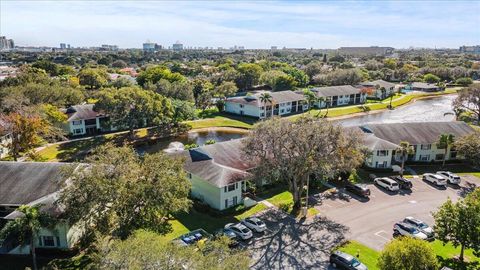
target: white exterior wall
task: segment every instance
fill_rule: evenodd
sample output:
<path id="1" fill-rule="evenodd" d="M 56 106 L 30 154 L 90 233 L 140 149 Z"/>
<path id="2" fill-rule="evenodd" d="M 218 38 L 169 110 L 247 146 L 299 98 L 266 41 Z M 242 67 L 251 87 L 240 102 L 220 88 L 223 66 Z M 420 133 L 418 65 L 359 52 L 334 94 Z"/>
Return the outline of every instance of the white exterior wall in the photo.
<path id="1" fill-rule="evenodd" d="M 382 97 L 382 91 L 377 89 L 373 92 L 375 93 L 371 96 L 378 98 L 379 99 L 383 98 Z M 387 97 L 393 93 L 395 92 L 395 87 L 392 87 L 388 89 L 387 88 L 385 93 L 386 97 Z"/>
<path id="2" fill-rule="evenodd" d="M 348 105 L 350 100 L 350 95 L 341 95 L 339 96 L 338 97 L 337 106 L 339 106 Z M 326 101 L 321 101 L 323 102 L 318 102 L 314 103 L 314 106 L 318 108 L 325 108 L 327 103 L 326 102 Z M 361 93 L 360 96 L 360 103 L 354 103 L 357 104 L 362 104 L 366 102 L 367 94 L 363 93 Z M 333 96 L 331 97 L 325 98 L 325 100 L 328 100 L 326 99 L 333 101 Z"/>
<path id="3" fill-rule="evenodd" d="M 45 228 L 41 228 L 39 232 L 36 235 L 34 240 L 37 248 L 65 249 L 72 248 L 78 238 L 79 237 L 71 237 L 74 235 L 73 230 L 67 224 L 63 222 L 59 222 L 52 230 Z M 18 246 L 7 253 L 10 254 L 30 254 L 30 248 L 28 244 L 23 246 Z M 49 236 L 53 237 L 54 246 L 44 246 L 43 240 L 45 236 Z"/>
<path id="4" fill-rule="evenodd" d="M 421 157 L 427 156 L 428 159 L 424 162 L 437 161 L 441 161 L 444 159 L 435 159 L 437 154 L 441 154 L 443 155 L 445 151 L 445 149 L 438 149 L 436 143 L 432 143 L 431 145 L 431 149 L 427 150 L 426 149 L 422 150 L 420 145 L 416 145 L 415 160 L 415 161 L 425 161 L 421 159 Z M 446 160 L 450 160 L 450 147 L 447 152 Z"/>
<path id="5" fill-rule="evenodd" d="M 380 154 L 376 151 L 378 150 L 373 151 L 369 157 L 368 156 L 365 162 L 365 165 L 371 168 L 389 168 L 391 167 L 392 156 L 393 150 L 389 148 L 387 155 L 383 156 L 379 155 Z M 382 165 L 385 164 L 385 166 L 384 167 L 380 167 L 380 165 Z"/>
<path id="6" fill-rule="evenodd" d="M 0 138 L 0 159 L 3 158 L 5 158 L 9 153 L 9 148 L 6 146 L 12 142 L 12 137 L 9 135 L 5 135 L 1 137 Z"/>
<path id="7" fill-rule="evenodd" d="M 350 100 L 350 95 L 340 95 L 339 97 L 338 95 L 337 106 L 348 105 L 348 104 Z"/>
<path id="8" fill-rule="evenodd" d="M 238 187 L 231 191 L 228 191 L 228 187 L 225 193 L 225 187 L 220 188 L 213 185 L 199 177 L 192 174 L 189 174 L 192 176 L 189 179 L 192 185 L 191 190 L 191 195 L 196 198 L 206 203 L 211 207 L 218 210 L 223 210 L 229 207 L 233 206 L 233 199 L 236 195 L 237 199 L 237 205 L 243 203 L 242 190 L 242 183 L 245 181 L 241 181 L 234 184 Z M 225 208 L 225 200 L 228 200 L 229 205 Z"/>
<path id="9" fill-rule="evenodd" d="M 82 135 L 83 135 L 86 133 L 85 122 L 84 120 L 76 120 L 74 121 L 69 121 L 69 133 L 75 136 Z"/>
<path id="10" fill-rule="evenodd" d="M 260 114 L 264 111 L 259 108 L 259 107 L 232 102 L 226 101 L 225 104 L 225 111 L 231 113 L 235 114 L 242 115 L 241 111 L 243 111 L 243 115 L 245 115 L 260 118 Z M 242 106 L 244 107 L 242 109 L 241 105 Z"/>

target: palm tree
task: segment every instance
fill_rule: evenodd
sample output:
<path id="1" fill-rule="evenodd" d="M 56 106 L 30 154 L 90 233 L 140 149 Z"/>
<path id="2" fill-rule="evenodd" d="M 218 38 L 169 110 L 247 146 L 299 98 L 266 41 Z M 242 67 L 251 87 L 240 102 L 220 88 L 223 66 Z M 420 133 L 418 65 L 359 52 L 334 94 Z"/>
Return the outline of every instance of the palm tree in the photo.
<path id="1" fill-rule="evenodd" d="M 305 99 L 306 99 L 309 106 L 309 110 L 311 110 L 312 109 L 315 102 L 317 102 L 317 98 L 314 92 L 308 89 L 305 89 L 303 92 Z"/>
<path id="2" fill-rule="evenodd" d="M 444 149 L 444 153 L 442 165 L 442 169 L 445 165 L 446 157 L 447 156 L 448 148 L 453 145 L 455 138 L 454 140 L 454 135 L 450 134 L 441 134 L 437 142 L 437 148 L 440 149 Z"/>
<path id="3" fill-rule="evenodd" d="M 318 111 L 319 109 L 317 116 L 315 117 L 319 117 L 321 113 L 322 103 L 325 102 L 325 98 L 323 97 L 318 97 L 317 100 L 318 104 L 319 102 Z M 327 106 L 327 111 L 328 109 L 328 104 Z"/>
<path id="4" fill-rule="evenodd" d="M 0 238 L 5 239 L 9 235 L 17 235 L 19 243 L 23 246 L 28 244 L 30 247 L 30 251 L 32 255 L 33 263 L 33 269 L 36 270 L 37 268 L 36 257 L 36 251 L 35 242 L 37 238 L 36 236 L 41 227 L 52 227 L 54 223 L 52 218 L 50 218 L 47 214 L 40 212 L 40 205 L 32 206 L 22 205 L 16 210 L 22 213 L 22 216 L 18 218 L 7 223 L 4 228 L 0 232 Z"/>
<path id="5" fill-rule="evenodd" d="M 400 142 L 399 146 L 396 150 L 397 155 L 399 153 L 400 153 L 401 159 L 402 162 L 400 175 L 403 176 L 405 160 L 409 157 L 407 156 L 410 155 L 414 153 L 414 149 L 413 146 L 411 146 L 409 142 L 403 141 L 401 142 Z"/>
<path id="6" fill-rule="evenodd" d="M 267 92 L 265 92 L 261 94 L 259 98 L 260 98 L 260 100 L 264 105 L 264 112 L 265 118 L 267 117 L 266 112 L 266 104 L 269 103 L 272 105 L 272 117 L 273 115 L 273 97 Z"/>

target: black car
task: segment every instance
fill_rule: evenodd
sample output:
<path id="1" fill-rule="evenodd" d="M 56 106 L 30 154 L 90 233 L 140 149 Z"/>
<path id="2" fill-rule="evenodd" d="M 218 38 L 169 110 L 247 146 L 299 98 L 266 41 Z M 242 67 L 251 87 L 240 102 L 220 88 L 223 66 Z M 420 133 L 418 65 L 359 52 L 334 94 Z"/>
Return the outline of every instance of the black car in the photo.
<path id="1" fill-rule="evenodd" d="M 345 188 L 346 190 L 365 198 L 368 198 L 370 195 L 370 189 L 364 184 L 353 184 L 355 183 L 348 182 L 345 186 Z"/>
<path id="2" fill-rule="evenodd" d="M 397 176 L 390 176 L 392 177 L 389 177 L 398 183 L 400 188 L 403 189 L 411 189 L 413 186 L 412 182 L 410 180 L 403 177 L 399 175 Z"/>
<path id="3" fill-rule="evenodd" d="M 368 268 L 353 256 L 349 254 L 339 251 L 334 251 L 330 256 L 330 264 L 335 268 L 339 269 L 358 270 L 368 270 Z"/>

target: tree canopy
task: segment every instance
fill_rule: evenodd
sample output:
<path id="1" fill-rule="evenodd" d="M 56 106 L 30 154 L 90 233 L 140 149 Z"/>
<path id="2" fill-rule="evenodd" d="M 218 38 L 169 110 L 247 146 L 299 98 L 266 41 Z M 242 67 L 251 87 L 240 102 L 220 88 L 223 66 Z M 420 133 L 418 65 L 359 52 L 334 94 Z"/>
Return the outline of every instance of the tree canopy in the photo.
<path id="1" fill-rule="evenodd" d="M 288 184 L 294 200 L 294 209 L 298 209 L 300 205 L 301 194 L 308 177 L 314 176 L 320 179 L 330 178 L 355 168 L 363 162 L 364 153 L 362 145 L 362 133 L 351 130 L 346 130 L 327 121 L 322 121 L 309 117 L 302 117 L 295 121 L 284 119 L 276 118 L 258 123 L 243 141 L 243 150 L 245 154 L 256 166 L 253 170 L 256 179 L 264 179 L 270 182 L 283 181 Z"/>
<path id="2" fill-rule="evenodd" d="M 429 244 L 426 241 L 409 237 L 402 237 L 393 240 L 386 245 L 383 250 L 378 261 L 378 265 L 381 270 L 415 270 L 419 269 L 426 270 L 434 270 L 438 269 L 438 264 L 437 259 L 433 250 Z"/>
<path id="3" fill-rule="evenodd" d="M 97 148 L 85 161 L 90 165 L 75 169 L 71 168 L 64 172 L 70 180 L 61 194 L 58 203 L 64 207 L 65 218 L 72 224 L 78 224 L 84 231 L 84 239 L 92 239 L 96 234 L 117 237 L 125 240 L 134 230 L 143 228 L 160 233 L 165 233 L 169 231 L 171 226 L 168 222 L 169 215 L 181 211 L 187 211 L 191 201 L 187 198 L 190 190 L 190 185 L 183 168 L 183 160 L 179 158 L 171 158 L 161 152 L 149 155 L 148 154 L 143 158 L 138 157 L 133 148 L 127 147 L 115 147 L 109 143 Z"/>

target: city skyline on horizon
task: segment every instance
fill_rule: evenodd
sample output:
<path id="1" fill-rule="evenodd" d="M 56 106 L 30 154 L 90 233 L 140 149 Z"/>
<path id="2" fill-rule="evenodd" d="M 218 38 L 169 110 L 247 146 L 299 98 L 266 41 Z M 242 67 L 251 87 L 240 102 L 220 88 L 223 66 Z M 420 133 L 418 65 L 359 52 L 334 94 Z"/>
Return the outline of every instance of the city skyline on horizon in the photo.
<path id="1" fill-rule="evenodd" d="M 457 48 L 463 45 L 477 45 L 480 38 L 480 2 L 459 1 L 455 2 L 430 1 L 424 2 L 367 2 L 361 1 L 336 3 L 328 2 L 302 2 L 280 1 L 258 2 L 164 2 L 131 1 L 115 2 L 106 1 L 98 2 L 89 2 L 1 1 L 0 35 L 14 39 L 17 46 L 33 46 L 58 47 L 60 43 L 70 44 L 74 47 L 97 47 L 103 44 L 117 45 L 121 48 L 141 48 L 143 43 L 148 40 L 159 44 L 167 48 L 178 40 L 187 47 L 222 47 L 227 49 L 236 46 L 242 46 L 248 49 L 268 49 L 272 46 L 293 48 L 336 49 L 340 47 L 382 46 L 400 49 L 415 48 Z"/>

